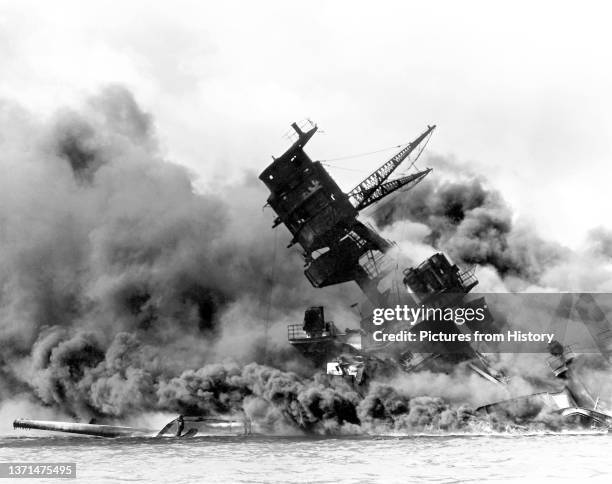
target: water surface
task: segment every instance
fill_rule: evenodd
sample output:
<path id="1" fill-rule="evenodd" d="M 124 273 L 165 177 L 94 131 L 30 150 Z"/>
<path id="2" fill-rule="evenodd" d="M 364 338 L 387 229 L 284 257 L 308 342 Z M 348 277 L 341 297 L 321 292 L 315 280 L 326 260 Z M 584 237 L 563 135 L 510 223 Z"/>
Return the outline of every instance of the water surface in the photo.
<path id="1" fill-rule="evenodd" d="M 325 438 L 287 437 L 198 437 L 184 440 L 140 438 L 108 439 L 76 436 L 40 437 L 0 437 L 0 462 L 18 461 L 27 462 L 73 461 L 77 463 L 77 482 L 98 483 L 121 482 L 164 483 L 240 483 L 263 482 L 277 483 L 296 482 L 302 483 L 435 482 L 517 482 L 525 480 L 543 482 L 612 481 L 612 434 L 576 434 L 402 436 Z M 72 480 L 43 479 L 29 480 L 21 479 L 13 482 L 76 482 Z"/>

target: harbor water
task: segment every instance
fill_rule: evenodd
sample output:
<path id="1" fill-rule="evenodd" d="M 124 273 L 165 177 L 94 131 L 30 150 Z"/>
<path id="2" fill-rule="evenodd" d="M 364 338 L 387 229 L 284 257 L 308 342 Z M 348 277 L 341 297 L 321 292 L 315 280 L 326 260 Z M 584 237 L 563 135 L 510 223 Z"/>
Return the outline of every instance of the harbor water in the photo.
<path id="1" fill-rule="evenodd" d="M 115 439 L 63 436 L 52 437 L 10 436 L 0 438 L 0 462 L 76 462 L 78 479 L 69 482 L 104 483 L 116 482 L 171 483 L 312 483 L 427 482 L 579 482 L 583 481 L 608 482 L 612 479 L 612 461 L 609 457 L 612 435 L 588 432 L 575 434 L 370 436 L 366 437 L 199 437 L 188 439 L 121 438 Z M 20 479 L 15 482 L 66 482 L 58 479 Z"/>

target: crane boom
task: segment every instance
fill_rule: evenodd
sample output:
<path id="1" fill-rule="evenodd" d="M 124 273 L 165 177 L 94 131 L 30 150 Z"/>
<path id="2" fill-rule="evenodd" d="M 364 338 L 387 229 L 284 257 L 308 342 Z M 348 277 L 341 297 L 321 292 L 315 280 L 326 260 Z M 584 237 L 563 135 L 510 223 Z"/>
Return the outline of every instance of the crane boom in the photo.
<path id="1" fill-rule="evenodd" d="M 397 168 L 419 145 L 425 139 L 429 136 L 436 126 L 428 126 L 427 130 L 401 150 L 374 172 L 365 179 L 348 193 L 349 198 L 353 200 L 355 207 L 359 210 L 371 204 L 370 199 L 373 195 Z"/>
<path id="2" fill-rule="evenodd" d="M 372 192 L 370 194 L 367 199 L 356 207 L 359 211 L 369 206 L 390 194 L 401 188 L 408 186 L 407 189 L 411 189 L 424 179 L 433 169 L 429 168 L 428 169 L 421 171 L 396 179 L 384 183 L 380 185 Z"/>

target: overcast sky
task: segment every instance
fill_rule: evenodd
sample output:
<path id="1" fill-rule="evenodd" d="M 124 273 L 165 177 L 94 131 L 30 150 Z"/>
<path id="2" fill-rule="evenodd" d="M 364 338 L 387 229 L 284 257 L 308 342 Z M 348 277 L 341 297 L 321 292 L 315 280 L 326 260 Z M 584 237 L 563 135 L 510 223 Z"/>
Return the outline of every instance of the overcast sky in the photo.
<path id="1" fill-rule="evenodd" d="M 345 2 L 181 1 L 36 2 L 0 0 L 0 98 L 15 100 L 44 117 L 61 105 L 72 104 L 107 83 L 121 83 L 130 88 L 143 108 L 154 115 L 162 147 L 172 160 L 189 166 L 204 184 L 239 176 L 245 168 L 258 172 L 288 144 L 282 137 L 291 122 L 310 116 L 326 133 L 311 141 L 312 158 L 328 158 L 361 152 L 406 142 L 432 123 L 439 125 L 427 152 L 450 157 L 459 168 L 467 162 L 478 168 L 506 195 L 521 217 L 533 220 L 541 234 L 572 246 L 580 243 L 587 230 L 600 224 L 611 228 L 612 118 L 611 10 L 602 2 L 435 2 Z M 346 190 L 386 158 L 382 155 L 343 161 L 342 166 L 361 171 L 337 170 L 333 172 Z"/>

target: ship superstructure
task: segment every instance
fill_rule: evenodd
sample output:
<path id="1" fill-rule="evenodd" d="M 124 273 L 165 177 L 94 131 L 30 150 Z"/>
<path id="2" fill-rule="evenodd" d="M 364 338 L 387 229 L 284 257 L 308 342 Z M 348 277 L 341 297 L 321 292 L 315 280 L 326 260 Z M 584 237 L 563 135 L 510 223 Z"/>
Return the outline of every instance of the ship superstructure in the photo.
<path id="1" fill-rule="evenodd" d="M 415 164 L 436 126 L 430 126 L 348 193 L 344 193 L 319 161 L 312 161 L 303 149 L 318 129 L 315 124 L 305 131 L 293 123 L 297 139 L 288 150 L 261 173 L 260 178 L 272 192 L 267 202 L 277 214 L 274 226 L 284 224 L 293 236 L 291 244 L 299 244 L 303 250 L 306 278 L 317 288 L 353 281 L 357 283 L 366 296 L 369 307 L 388 307 L 396 302 L 440 308 L 487 308 L 484 298 L 471 298 L 467 295 L 478 283 L 473 269 L 462 270 L 442 253 L 434 254 L 417 266 L 403 270 L 403 292 L 379 286 L 389 272 L 385 264 L 385 258 L 393 244 L 379 235 L 374 228 L 358 219 L 360 211 L 402 188 L 407 191 L 423 180 L 432 169 L 417 170 Z M 360 329 L 340 331 L 335 323 L 326 319 L 324 307 L 314 306 L 306 310 L 303 323 L 288 326 L 288 338 L 290 343 L 329 374 L 348 379 L 357 386 L 367 384 L 369 379 L 399 371 L 412 372 L 424 370 L 450 372 L 456 364 L 461 364 L 492 383 L 504 386 L 509 380 L 504 373 L 493 368 L 486 357 L 468 343 L 453 346 L 437 343 L 407 350 L 400 345 L 373 342 L 373 317 L 361 318 Z M 571 348 L 556 341 L 548 347 L 550 368 L 562 386 L 558 391 L 536 393 L 480 407 L 483 412 L 517 417 L 517 407 L 541 408 L 590 425 L 612 427 L 612 417 L 603 402 L 587 390 L 575 368 L 575 356 Z M 606 362 L 611 361 L 612 331 L 601 310 L 591 311 L 596 306 L 588 295 L 582 295 L 575 306 L 568 296 L 562 299 L 556 316 L 576 310 L 591 333 Z M 489 311 L 478 328 L 468 322 L 462 326 L 427 318 L 404 328 L 400 322 L 395 329 L 410 331 L 441 331 L 447 334 L 479 330 L 498 331 Z M 414 152 L 417 158 L 410 164 L 411 172 L 395 179 L 390 176 Z"/>
<path id="2" fill-rule="evenodd" d="M 382 255 L 391 247 L 391 243 L 383 238 L 371 227 L 363 223 L 357 218 L 360 211 L 398 190 L 414 187 L 430 173 L 432 169 L 418 170 L 399 178 L 388 180 L 394 172 L 432 133 L 436 126 L 431 126 L 348 193 L 344 193 L 319 161 L 312 161 L 303 148 L 317 130 L 316 125 L 304 132 L 295 122 L 292 126 L 298 138 L 287 151 L 273 161 L 259 176 L 271 192 L 267 202 L 277 215 L 273 227 L 283 223 L 293 236 L 290 245 L 298 244 L 302 249 L 305 262 L 305 275 L 313 286 L 319 288 L 351 281 L 355 281 L 374 305 L 385 301 L 376 286 L 382 275 L 379 263 Z"/>
<path id="3" fill-rule="evenodd" d="M 401 189 L 405 192 L 415 186 L 431 173 L 431 168 L 419 170 L 415 164 L 436 127 L 432 124 L 346 194 L 342 191 L 320 161 L 312 161 L 303 148 L 318 129 L 313 123 L 306 131 L 292 123 L 297 138 L 287 151 L 273 161 L 259 176 L 271 192 L 267 202 L 277 215 L 273 227 L 284 224 L 293 236 L 289 246 L 297 244 L 302 248 L 305 264 L 305 276 L 316 289 L 352 281 L 358 284 L 366 297 L 368 307 L 385 307 L 398 301 L 398 293 L 380 283 L 390 272 L 384 258 L 394 243 L 385 239 L 371 226 L 358 219 L 359 212 Z M 328 373 L 353 377 L 357 383 L 364 383 L 375 366 L 377 372 L 401 370 L 408 371 L 425 367 L 440 369 L 457 362 L 471 360 L 476 372 L 499 383 L 502 378 L 486 365 L 486 360 L 468 345 L 461 348 L 424 347 L 418 353 L 384 345 L 373 344 L 371 317 L 361 319 L 361 329 L 341 331 L 332 321 L 326 321 L 323 307 L 313 307 L 306 310 L 303 324 L 290 325 L 288 329 L 289 342 L 320 366 L 326 365 Z M 466 295 L 478 284 L 473 271 L 463 271 L 438 252 L 418 266 L 404 270 L 403 289 L 399 299 L 409 305 L 425 304 L 444 307 L 466 303 Z M 414 154 L 407 173 L 393 179 L 394 172 Z M 422 321 L 409 331 L 437 325 L 437 321 Z M 459 331 L 456 325 L 446 322 L 443 331 Z M 484 305 L 484 301 L 478 300 L 469 304 Z"/>

